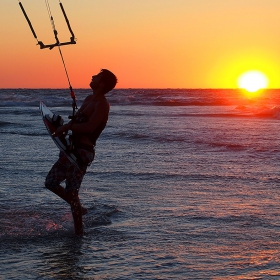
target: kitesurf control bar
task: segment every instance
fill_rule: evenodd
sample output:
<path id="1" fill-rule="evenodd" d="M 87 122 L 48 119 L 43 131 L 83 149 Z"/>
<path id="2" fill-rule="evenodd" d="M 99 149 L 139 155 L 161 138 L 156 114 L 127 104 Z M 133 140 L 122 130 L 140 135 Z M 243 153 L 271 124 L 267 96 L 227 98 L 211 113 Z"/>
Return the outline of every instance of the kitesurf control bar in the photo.
<path id="1" fill-rule="evenodd" d="M 26 19 L 31 30 L 33 35 L 37 41 L 37 42 L 41 49 L 49 48 L 50 50 L 57 46 L 60 46 L 72 44 L 76 44 L 75 37 L 70 25 L 69 21 L 66 14 L 62 4 L 61 2 L 59 3 L 66 22 L 70 33 L 71 33 L 70 41 L 68 42 L 60 42 L 57 36 L 58 32 L 54 29 L 54 36 L 56 40 L 56 43 L 52 44 L 45 45 L 42 41 L 38 41 L 37 36 L 32 25 L 30 20 L 29 19 L 21 2 L 19 2 L 20 7 Z"/>
<path id="2" fill-rule="evenodd" d="M 72 36 L 71 38 L 70 36 L 70 43 L 72 44 L 76 44 L 75 40 L 75 36 L 70 25 L 70 23 L 68 19 L 63 6 L 61 2 L 59 3 L 63 14 L 69 30 Z"/>
<path id="3" fill-rule="evenodd" d="M 48 1 L 49 0 L 45 0 L 50 19 L 56 42 L 57 43 L 46 45 L 41 41 L 38 41 L 37 36 L 31 23 L 26 13 L 22 4 L 19 0 L 19 4 L 22 11 L 26 19 L 31 30 L 33 35 L 37 41 L 40 46 L 40 50 L 41 49 L 49 48 L 50 50 L 55 47 L 58 47 L 59 52 L 62 60 L 65 72 L 68 80 L 70 92 L 72 100 L 72 110 L 73 108 L 72 116 L 68 118 L 74 118 L 75 112 L 76 108 L 77 110 L 76 99 L 75 94 L 72 88 L 68 73 L 66 66 L 60 46 L 71 44 L 76 44 L 75 37 L 66 14 L 63 6 L 61 2 L 59 1 L 60 6 L 69 30 L 72 36 L 69 42 L 65 42 L 61 43 L 58 38 L 58 33 L 55 27 L 54 19 L 53 19 Z"/>
<path id="4" fill-rule="evenodd" d="M 37 36 L 29 19 L 27 15 L 21 2 L 19 2 L 20 7 L 27 21 L 32 32 L 34 37 L 35 37 L 36 40 L 37 38 Z"/>

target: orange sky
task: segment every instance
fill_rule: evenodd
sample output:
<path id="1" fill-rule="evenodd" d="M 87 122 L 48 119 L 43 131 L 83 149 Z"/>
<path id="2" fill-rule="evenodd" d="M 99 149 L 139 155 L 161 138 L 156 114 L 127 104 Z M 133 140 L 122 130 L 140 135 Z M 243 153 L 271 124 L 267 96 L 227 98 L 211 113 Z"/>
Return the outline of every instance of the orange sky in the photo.
<path id="1" fill-rule="evenodd" d="M 66 11 L 77 40 L 77 45 L 63 46 L 62 50 L 73 87 L 78 88 L 88 87 L 91 76 L 102 68 L 108 68 L 116 74 L 119 80 L 118 88 L 235 88 L 238 76 L 248 70 L 259 70 L 264 72 L 270 81 L 269 88 L 280 88 L 280 20 L 279 16 L 280 0 L 135 0 L 99 0 L 91 1 L 61 0 Z M 0 7 L 2 14 L 0 18 L 0 33 L 2 41 L 0 47 L 0 88 L 67 88 L 68 84 L 57 48 L 50 50 L 40 50 L 32 34 L 16 0 L 1 0 Z M 21 0 L 37 34 L 38 38 L 46 44 L 55 42 L 44 0 Z M 69 40 L 70 36 L 60 10 L 58 0 L 49 0 L 59 37 L 61 41 Z"/>

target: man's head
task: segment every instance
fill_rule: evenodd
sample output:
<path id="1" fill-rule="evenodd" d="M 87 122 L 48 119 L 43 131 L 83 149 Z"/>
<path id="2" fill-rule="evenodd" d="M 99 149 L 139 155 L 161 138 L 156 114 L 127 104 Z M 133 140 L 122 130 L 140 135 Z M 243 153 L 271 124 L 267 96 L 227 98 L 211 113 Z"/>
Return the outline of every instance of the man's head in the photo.
<path id="1" fill-rule="evenodd" d="M 99 74 L 96 75 L 92 77 L 92 82 L 91 80 L 90 87 L 94 90 L 101 90 L 104 95 L 110 91 L 116 86 L 117 80 L 116 76 L 110 71 L 106 69 L 102 69 Z"/>

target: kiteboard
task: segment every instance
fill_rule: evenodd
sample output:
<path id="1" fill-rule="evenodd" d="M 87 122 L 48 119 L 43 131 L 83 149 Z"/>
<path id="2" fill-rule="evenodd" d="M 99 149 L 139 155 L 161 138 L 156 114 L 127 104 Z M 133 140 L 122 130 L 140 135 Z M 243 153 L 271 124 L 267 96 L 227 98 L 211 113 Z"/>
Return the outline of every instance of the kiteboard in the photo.
<path id="1" fill-rule="evenodd" d="M 49 134 L 53 141 L 59 149 L 60 151 L 64 153 L 71 163 L 73 163 L 77 168 L 81 170 L 78 163 L 78 159 L 69 149 L 65 137 L 56 137 L 52 134 L 56 131 L 57 127 L 61 126 L 63 124 L 63 120 L 60 116 L 53 113 L 52 112 L 43 102 L 40 102 L 40 107 L 39 107 L 42 117 L 44 123 Z"/>

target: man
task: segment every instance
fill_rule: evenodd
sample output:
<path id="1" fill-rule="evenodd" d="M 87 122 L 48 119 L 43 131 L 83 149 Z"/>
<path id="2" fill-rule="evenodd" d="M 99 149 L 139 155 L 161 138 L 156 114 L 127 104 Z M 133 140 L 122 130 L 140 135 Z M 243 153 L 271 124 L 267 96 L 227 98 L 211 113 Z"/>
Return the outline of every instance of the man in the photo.
<path id="1" fill-rule="evenodd" d="M 95 151 L 94 148 L 97 140 L 106 125 L 108 118 L 110 106 L 105 96 L 105 94 L 114 88 L 117 82 L 117 78 L 113 73 L 106 69 L 102 69 L 100 73 L 93 76 L 90 84 L 93 94 L 86 97 L 81 107 L 70 122 L 62 126 L 58 127 L 54 134 L 57 137 L 63 137 L 70 129 L 72 132 L 73 146 L 74 152 L 80 161 L 79 165 L 80 169 L 73 165 L 61 151 L 58 161 L 53 166 L 46 177 L 45 186 L 47 188 L 70 204 L 74 222 L 75 234 L 79 235 L 83 235 L 83 230 L 82 215 L 86 214 L 87 210 L 81 206 L 78 194 L 80 186 L 87 168 L 93 160 L 95 155 Z M 60 184 L 64 179 L 66 183 L 66 187 L 64 189 Z"/>

